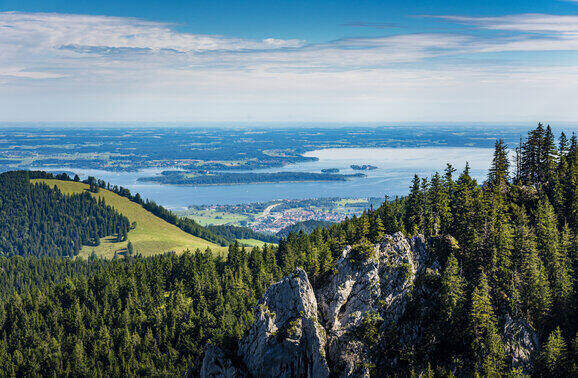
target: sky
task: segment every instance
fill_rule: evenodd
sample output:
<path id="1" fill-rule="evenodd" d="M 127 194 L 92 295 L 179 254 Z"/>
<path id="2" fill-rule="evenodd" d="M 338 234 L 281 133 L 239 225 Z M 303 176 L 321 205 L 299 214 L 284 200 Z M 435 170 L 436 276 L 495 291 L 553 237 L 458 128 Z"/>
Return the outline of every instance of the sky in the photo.
<path id="1" fill-rule="evenodd" d="M 441 0 L 419 1 L 235 1 L 107 0 L 101 1 L 27 0 L 0 0 L 0 121 L 127 122 L 533 122 L 578 122 L 578 1 Z"/>

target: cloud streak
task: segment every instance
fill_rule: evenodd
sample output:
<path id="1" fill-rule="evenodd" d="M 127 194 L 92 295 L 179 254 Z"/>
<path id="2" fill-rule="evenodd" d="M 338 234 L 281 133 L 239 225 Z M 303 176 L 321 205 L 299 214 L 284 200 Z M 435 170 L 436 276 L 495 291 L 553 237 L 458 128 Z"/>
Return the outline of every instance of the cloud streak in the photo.
<path id="1" fill-rule="evenodd" d="M 267 104 L 276 100 L 295 109 L 306 108 L 313 119 L 315 113 L 307 106 L 299 105 L 303 101 L 318 105 L 322 102 L 363 111 L 363 117 L 375 117 L 376 113 L 368 112 L 363 103 L 390 109 L 392 118 L 401 117 L 417 106 L 430 110 L 430 103 L 454 96 L 456 102 L 466 103 L 465 109 L 482 94 L 497 97 L 502 93 L 518 93 L 536 108 L 534 97 L 528 98 L 534 89 L 546 85 L 555 86 L 562 105 L 567 102 L 568 83 L 578 84 L 578 63 L 575 59 L 562 68 L 539 62 L 521 66 L 522 59 L 514 59 L 514 63 L 488 54 L 578 51 L 578 16 L 527 14 L 496 17 L 424 16 L 447 22 L 471 26 L 466 31 L 447 33 L 402 33 L 378 37 L 351 37 L 316 43 L 300 39 L 266 38 L 260 40 L 179 32 L 174 25 L 129 18 L 81 15 L 5 12 L 0 14 L 0 94 L 9 112 L 10 103 L 24 100 L 28 96 L 42 97 L 49 93 L 57 100 L 77 102 L 83 96 L 101 96 L 99 102 L 114 97 L 133 115 L 153 98 L 171 114 L 191 114 L 183 109 L 192 102 L 205 103 L 211 99 L 215 105 L 214 114 L 203 108 L 207 119 L 225 115 L 219 104 L 238 116 L 248 102 Z M 345 25 L 355 27 L 394 28 L 394 24 L 356 22 Z M 564 79 L 564 84 L 556 84 L 555 75 Z M 252 115 L 257 112 L 255 107 L 247 105 Z M 510 98 L 504 101 L 514 104 L 518 100 Z M 565 117 L 578 117 L 572 111 Z M 169 97 L 174 103 L 162 102 Z M 332 112 L 342 118 L 347 116 Z"/>

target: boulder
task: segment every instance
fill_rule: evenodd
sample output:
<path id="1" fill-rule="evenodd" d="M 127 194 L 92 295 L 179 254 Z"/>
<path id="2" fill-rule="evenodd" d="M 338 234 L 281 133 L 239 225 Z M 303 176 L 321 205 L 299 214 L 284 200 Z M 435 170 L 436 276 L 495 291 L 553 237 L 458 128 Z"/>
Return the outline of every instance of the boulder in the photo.
<path id="1" fill-rule="evenodd" d="M 239 354 L 251 374 L 256 377 L 325 377 L 329 376 L 329 370 L 325 357 L 325 348 L 326 338 L 325 331 L 317 319 L 317 301 L 305 271 L 299 268 L 289 276 L 268 288 L 255 311 L 255 320 L 249 331 L 241 340 L 239 344 Z"/>

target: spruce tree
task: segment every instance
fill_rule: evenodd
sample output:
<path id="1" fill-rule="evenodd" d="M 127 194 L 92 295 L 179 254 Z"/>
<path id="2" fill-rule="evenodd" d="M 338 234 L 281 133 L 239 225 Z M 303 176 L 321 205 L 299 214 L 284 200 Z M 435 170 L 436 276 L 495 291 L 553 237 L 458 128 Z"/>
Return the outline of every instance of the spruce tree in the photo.
<path id="1" fill-rule="evenodd" d="M 453 254 L 449 254 L 447 262 L 442 276 L 440 292 L 440 303 L 441 309 L 440 314 L 442 323 L 442 327 L 445 331 L 448 348 L 458 348 L 463 345 L 462 329 L 465 324 L 464 320 L 466 300 L 466 282 L 461 273 L 458 261 Z"/>
<path id="2" fill-rule="evenodd" d="M 567 152 L 569 146 L 568 141 L 568 139 L 565 133 L 563 131 L 560 136 L 559 141 L 558 153 L 560 157 L 565 156 Z"/>
<path id="3" fill-rule="evenodd" d="M 542 196 L 538 202 L 536 214 L 536 232 L 538 239 L 538 244 L 542 259 L 543 259 L 549 272 L 550 279 L 553 277 L 554 269 L 554 263 L 558 257 L 558 249 L 559 235 L 557 227 L 557 219 L 553 208 L 546 197 Z"/>
<path id="4" fill-rule="evenodd" d="M 470 315 L 470 328 L 472 339 L 471 347 L 474 356 L 476 372 L 477 371 L 489 376 L 499 374 L 503 371 L 504 365 L 504 348 L 503 343 L 497 329 L 497 321 L 491 301 L 490 288 L 486 275 L 482 271 L 478 284 L 472 293 L 472 297 Z"/>
<path id="5" fill-rule="evenodd" d="M 491 201 L 489 205 L 490 208 L 486 216 L 486 220 L 489 232 L 485 240 L 488 247 L 491 258 L 484 267 L 490 270 L 493 281 L 505 291 L 512 278 L 512 264 L 513 232 L 509 215 L 505 199 L 501 194 L 497 193 L 490 197 Z"/>
<path id="6" fill-rule="evenodd" d="M 508 154 L 508 150 L 507 146 L 501 138 L 495 142 L 493 160 L 488 175 L 488 184 L 497 190 L 506 190 L 509 179 L 509 168 L 510 164 Z"/>
<path id="7" fill-rule="evenodd" d="M 527 140 L 521 145 L 521 152 L 520 175 L 524 184 L 533 184 L 539 182 L 541 174 L 541 164 L 543 156 L 541 151 L 544 143 L 544 131 L 543 124 L 539 123 L 537 128 L 529 132 Z"/>
<path id="8" fill-rule="evenodd" d="M 566 376 L 567 372 L 567 347 L 560 328 L 558 326 L 549 336 L 547 341 L 542 350 L 542 361 L 546 373 L 552 376 L 560 376 L 558 377 Z"/>
<path id="9" fill-rule="evenodd" d="M 423 224 L 424 195 L 421 189 L 421 183 L 420 178 L 416 175 L 414 175 L 407 202 L 405 222 L 406 228 L 411 234 L 415 234 L 420 231 Z"/>
<path id="10" fill-rule="evenodd" d="M 523 209 L 518 209 L 517 216 L 517 224 L 515 232 L 514 247 L 515 256 L 521 269 L 522 301 L 523 310 L 529 315 L 530 319 L 535 326 L 543 325 L 550 312 L 551 306 L 551 293 L 546 271 L 543 263 L 539 256 L 536 245 L 535 236 L 531 230 L 528 223 L 528 219 Z"/>
<path id="11" fill-rule="evenodd" d="M 540 151 L 540 169 L 539 180 L 542 182 L 549 182 L 554 176 L 558 157 L 557 154 L 558 151 L 555 144 L 555 138 L 552 132 L 550 125 L 548 125 L 544 133 L 542 144 Z"/>

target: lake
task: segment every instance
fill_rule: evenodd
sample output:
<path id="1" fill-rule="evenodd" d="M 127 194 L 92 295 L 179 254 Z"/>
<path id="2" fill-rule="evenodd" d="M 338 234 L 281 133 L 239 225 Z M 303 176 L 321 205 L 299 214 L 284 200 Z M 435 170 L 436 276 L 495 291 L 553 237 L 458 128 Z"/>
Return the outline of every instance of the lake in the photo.
<path id="1" fill-rule="evenodd" d="M 424 177 L 429 176 L 436 171 L 442 172 L 448 162 L 458 169 L 456 175 L 463 170 L 466 161 L 470 162 L 472 176 L 480 180 L 484 179 L 492 159 L 493 149 L 487 148 L 437 147 L 433 148 L 332 148 L 307 152 L 305 156 L 317 157 L 319 161 L 294 164 L 279 168 L 257 170 L 254 172 L 296 171 L 319 172 L 326 168 L 339 168 L 341 173 L 356 173 L 350 168 L 351 164 L 369 164 L 379 167 L 374 171 L 364 171 L 368 177 L 339 182 L 273 183 L 192 187 L 137 182 L 137 178 L 158 174 L 161 169 L 148 169 L 135 172 L 112 172 L 100 170 L 63 168 L 61 170 L 76 172 L 83 178 L 90 175 L 126 188 L 171 209 L 182 209 L 190 205 L 246 203 L 267 201 L 277 199 L 299 199 L 321 197 L 380 197 L 407 194 L 414 174 Z"/>
<path id="2" fill-rule="evenodd" d="M 190 205 L 225 204 L 258 202 L 284 198 L 297 199 L 320 197 L 379 197 L 400 195 L 408 192 L 412 177 L 416 173 L 421 176 L 429 176 L 436 171 L 443 171 L 447 162 L 455 166 L 460 172 L 469 160 L 473 176 L 481 181 L 485 178 L 492 156 L 493 150 L 488 148 L 433 147 L 431 148 L 331 148 L 307 152 L 306 156 L 318 157 L 319 161 L 287 165 L 286 167 L 258 170 L 258 172 L 293 171 L 319 172 L 325 168 L 338 168 L 341 173 L 352 173 L 357 172 L 349 168 L 351 164 L 369 164 L 377 166 L 376 170 L 364 171 L 368 177 L 342 182 L 318 182 L 208 186 L 192 187 L 138 182 L 137 178 L 158 174 L 161 169 L 148 169 L 136 172 L 112 172 L 100 170 L 63 168 L 63 170 L 76 172 L 83 178 L 89 175 L 126 188 L 171 209 L 183 209 Z"/>

